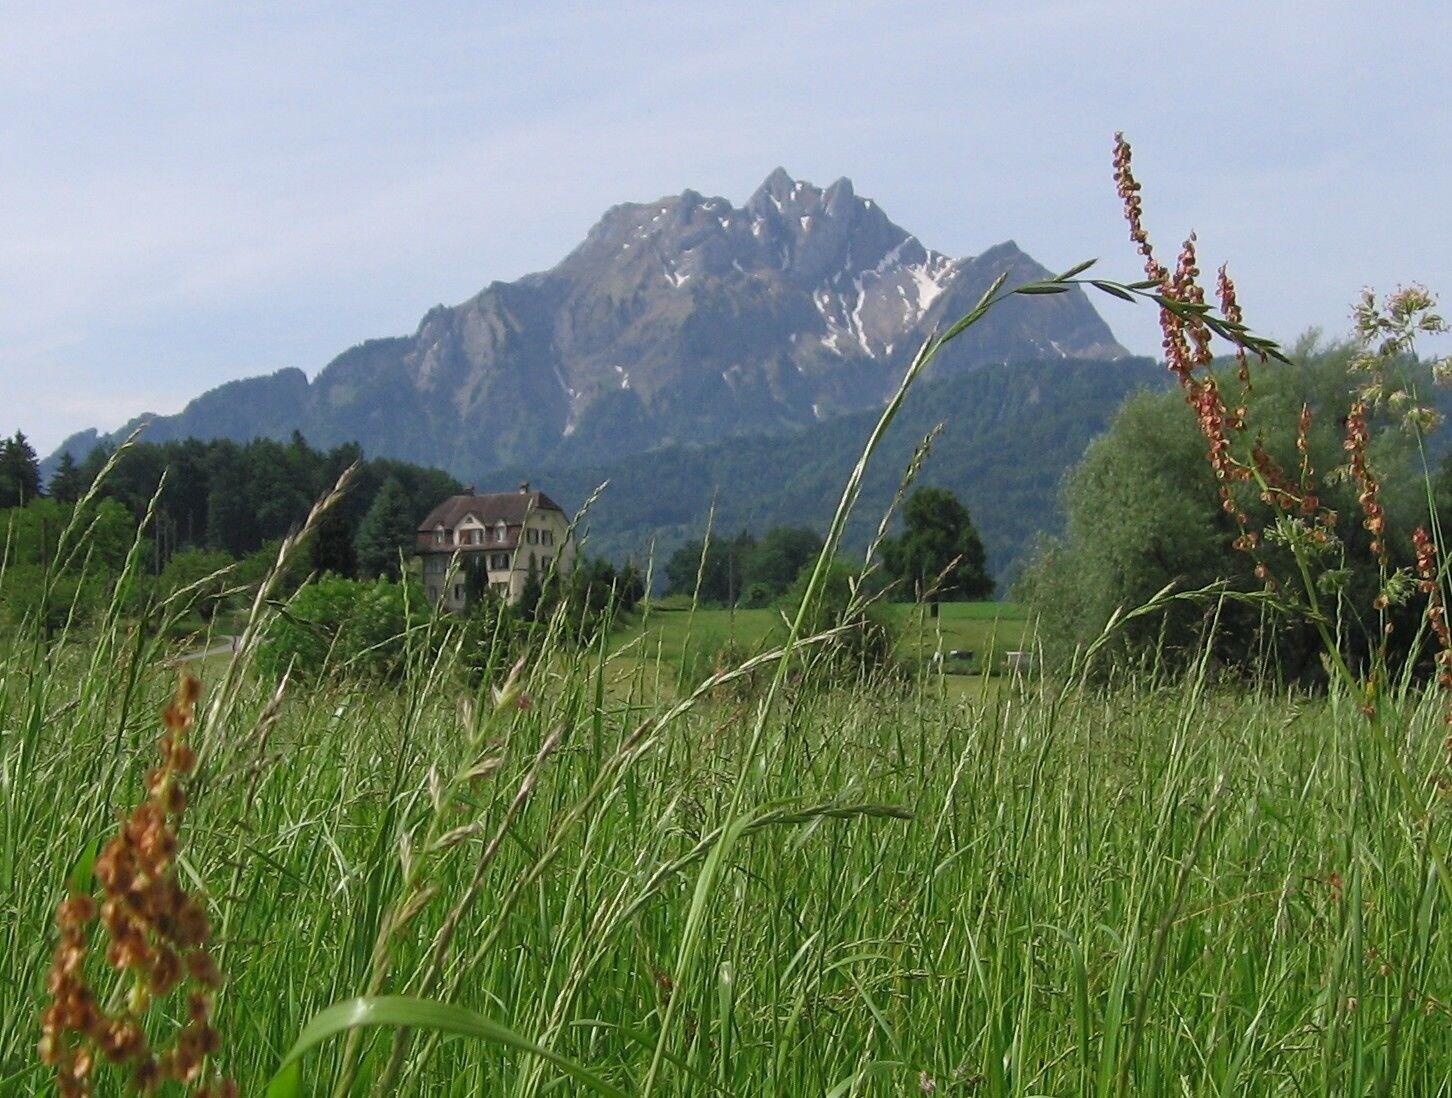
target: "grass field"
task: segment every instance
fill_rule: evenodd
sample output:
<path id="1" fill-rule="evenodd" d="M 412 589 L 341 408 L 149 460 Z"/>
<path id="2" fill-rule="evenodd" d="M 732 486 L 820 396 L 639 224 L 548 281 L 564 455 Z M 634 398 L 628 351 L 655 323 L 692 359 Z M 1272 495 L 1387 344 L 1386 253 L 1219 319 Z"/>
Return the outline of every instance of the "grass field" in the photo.
<path id="1" fill-rule="evenodd" d="M 470 691 L 448 644 L 420 648 L 400 685 L 294 683 L 270 716 L 275 683 L 212 663 L 195 740 L 204 757 L 181 828 L 181 878 L 205 893 L 217 959 L 229 978 L 218 1004 L 222 1067 L 257 1094 L 316 1012 L 369 990 L 426 996 L 486 1019 L 472 1035 L 358 1029 L 356 1093 L 537 1094 L 789 1094 L 1452 1094 L 1452 939 L 1422 833 L 1449 837 L 1446 795 L 1412 818 L 1353 704 L 1212 687 L 1201 677 L 1101 691 L 1013 683 L 978 698 L 951 698 L 945 678 L 788 684 L 770 706 L 762 692 L 709 691 L 684 708 L 656 688 L 685 644 L 678 612 L 649 621 L 650 655 L 632 653 L 623 634 L 594 649 L 540 648 L 526 669 L 527 708 L 494 709 L 486 689 Z M 50 1092 L 34 1052 L 57 903 L 76 858 L 140 798 L 171 677 L 153 640 L 120 627 L 53 649 L 13 636 L 0 651 L 0 1094 Z M 1396 705 L 1395 752 L 1409 774 L 1438 773 L 1444 732 L 1435 699 L 1407 696 Z M 337 1088 L 348 1039 L 340 1034 L 308 1051 L 294 1094 Z M 755 646 L 771 632 L 768 614 L 697 615 L 695 636 Z M 983 646 L 1002 607 L 946 607 L 943 646 Z M 409 910 L 378 963 L 379 930 L 403 904 Z M 177 1018 L 181 1004 L 164 1000 L 151 1024 Z"/>
<path id="2" fill-rule="evenodd" d="M 627 677 L 634 666 L 658 662 L 675 671 L 691 686 L 720 666 L 723 657 L 745 658 L 781 642 L 787 633 L 783 613 L 777 609 L 739 609 L 697 608 L 671 603 L 630 615 L 611 637 L 614 669 L 617 679 Z M 1026 609 L 1018 604 L 994 602 L 943 603 L 936 618 L 925 607 L 908 604 L 886 604 L 881 612 L 897 633 L 896 654 L 913 665 L 930 659 L 940 652 L 947 685 L 955 694 L 969 691 L 985 670 L 994 675 L 1005 670 L 1005 653 L 1023 647 L 1028 625 Z"/>

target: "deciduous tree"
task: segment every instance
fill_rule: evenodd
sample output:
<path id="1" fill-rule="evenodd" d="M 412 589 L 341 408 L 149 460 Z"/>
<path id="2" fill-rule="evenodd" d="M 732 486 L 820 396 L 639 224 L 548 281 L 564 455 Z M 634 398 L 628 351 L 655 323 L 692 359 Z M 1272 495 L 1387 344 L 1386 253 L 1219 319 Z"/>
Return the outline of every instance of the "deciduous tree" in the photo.
<path id="1" fill-rule="evenodd" d="M 991 595 L 994 585 L 985 568 L 985 551 L 968 511 L 951 492 L 940 488 L 919 488 L 911 495 L 904 509 L 905 531 L 898 537 L 884 540 L 881 551 L 886 571 L 901 582 L 911 597 L 925 599 L 934 604 L 941 600 L 983 599 Z"/>

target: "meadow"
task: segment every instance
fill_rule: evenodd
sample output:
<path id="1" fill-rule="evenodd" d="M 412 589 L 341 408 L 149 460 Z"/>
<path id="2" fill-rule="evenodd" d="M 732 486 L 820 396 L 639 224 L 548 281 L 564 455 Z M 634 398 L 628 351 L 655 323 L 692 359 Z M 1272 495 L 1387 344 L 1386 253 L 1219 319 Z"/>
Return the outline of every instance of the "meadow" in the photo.
<path id="1" fill-rule="evenodd" d="M 653 684 L 673 669 L 637 658 L 615 691 L 617 648 L 558 649 L 530 660 L 519 684 L 530 704 L 496 709 L 486 685 L 471 690 L 449 644 L 418 647 L 405 679 L 390 691 L 347 679 L 286 689 L 212 661 L 202 705 L 203 762 L 181 828 L 181 876 L 205 894 L 225 983 L 216 1008 L 223 1066 L 247 1093 L 260 1093 L 314 1014 L 369 990 L 379 929 L 422 858 L 429 888 L 395 940 L 384 991 L 441 999 L 505 1028 L 466 1035 L 413 1031 L 385 1092 L 445 1094 L 573 1092 L 775 1094 L 1449 1093 L 1452 947 L 1417 826 L 1448 830 L 1445 803 L 1425 821 L 1408 820 L 1357 708 L 1346 701 L 1218 686 L 1204 669 L 1176 681 L 1127 681 L 1108 689 L 1030 682 L 954 701 L 941 674 L 898 681 L 790 679 L 772 706 L 719 684 L 684 702 L 662 698 Z M 140 797 L 173 675 L 145 630 L 116 628 L 79 646 L 10 638 L 0 668 L 3 779 L 0 1092 L 47 1093 L 52 1083 L 34 1053 L 57 905 L 75 861 Z M 1442 732 L 1436 698 L 1401 697 L 1401 757 L 1412 774 L 1435 771 Z M 339 1081 L 342 1036 L 312 1047 L 275 1093 L 325 1093 Z M 444 776 L 476 763 L 475 750 L 493 761 L 460 786 L 444 825 L 467 832 L 446 849 L 426 850 Z M 368 1028 L 359 1047 L 358 1093 L 386 1073 L 396 1029 Z M 468 896 L 440 961 L 437 932 Z M 955 615 L 961 628 L 993 619 L 966 607 Z M 540 1048 L 587 1074 L 571 1077 Z"/>
<path id="2" fill-rule="evenodd" d="M 658 691 L 685 683 L 691 687 L 721 668 L 784 643 L 791 619 L 782 609 L 695 607 L 687 599 L 667 599 L 645 604 L 622 621 L 609 640 L 613 682 L 624 681 L 638 664 L 674 672 L 674 676 L 650 677 Z M 955 694 L 982 688 L 984 678 L 1002 674 L 1008 669 L 1006 653 L 1022 649 L 1032 638 L 1027 607 L 1015 603 L 986 601 L 941 603 L 935 616 L 927 606 L 898 603 L 883 604 L 880 614 L 895 631 L 894 655 L 902 664 L 943 673 L 945 685 Z"/>

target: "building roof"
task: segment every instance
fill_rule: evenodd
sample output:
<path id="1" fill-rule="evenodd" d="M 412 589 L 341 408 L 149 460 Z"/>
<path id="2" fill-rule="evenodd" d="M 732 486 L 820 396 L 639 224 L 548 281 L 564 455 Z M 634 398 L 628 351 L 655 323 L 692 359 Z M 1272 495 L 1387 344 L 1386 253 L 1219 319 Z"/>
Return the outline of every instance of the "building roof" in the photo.
<path id="1" fill-rule="evenodd" d="M 488 527 L 502 521 L 509 525 L 523 524 L 527 513 L 552 510 L 563 514 L 563 509 L 543 492 L 528 490 L 527 484 L 515 492 L 475 494 L 472 489 L 444 500 L 431 511 L 417 529 L 420 534 L 433 531 L 439 525 L 452 530 L 467 516 L 471 515 Z"/>

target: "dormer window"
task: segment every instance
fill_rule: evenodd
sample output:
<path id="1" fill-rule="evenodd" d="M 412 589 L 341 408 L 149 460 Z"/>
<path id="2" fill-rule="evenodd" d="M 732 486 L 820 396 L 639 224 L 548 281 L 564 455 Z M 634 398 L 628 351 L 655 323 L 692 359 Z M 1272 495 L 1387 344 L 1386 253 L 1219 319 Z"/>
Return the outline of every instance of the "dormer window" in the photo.
<path id="1" fill-rule="evenodd" d="M 507 538 L 507 527 L 505 523 L 501 521 L 495 526 L 495 539 L 499 542 L 504 542 Z"/>
<path id="2" fill-rule="evenodd" d="M 442 546 L 446 544 L 447 531 L 441 524 L 435 527 L 434 537 L 435 545 Z"/>

